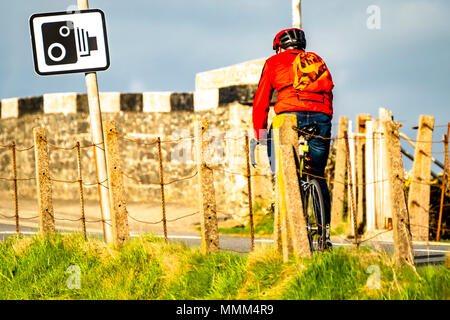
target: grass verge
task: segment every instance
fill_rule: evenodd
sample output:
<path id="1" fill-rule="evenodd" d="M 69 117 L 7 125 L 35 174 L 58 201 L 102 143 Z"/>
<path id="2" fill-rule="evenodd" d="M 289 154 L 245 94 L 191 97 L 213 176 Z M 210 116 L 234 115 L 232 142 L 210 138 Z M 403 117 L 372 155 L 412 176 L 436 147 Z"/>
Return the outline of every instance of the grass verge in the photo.
<path id="1" fill-rule="evenodd" d="M 270 204 L 265 204 L 260 201 L 255 201 L 253 204 L 254 226 L 254 231 L 256 235 L 273 235 L 274 219 L 274 214 L 273 209 Z M 248 224 L 231 227 L 224 228 L 219 226 L 219 233 L 225 234 L 246 235 L 250 235 L 250 225 Z"/>
<path id="2" fill-rule="evenodd" d="M 0 244 L 0 299 L 195 299 L 449 299 L 450 270 L 443 266 L 432 266 L 420 267 L 415 271 L 408 267 L 395 267 L 390 257 L 383 253 L 361 249 L 357 251 L 347 248 L 338 248 L 331 252 L 316 255 L 311 258 L 283 263 L 281 257 L 270 248 L 260 248 L 247 256 L 221 252 L 205 256 L 197 249 L 187 247 L 179 243 L 165 243 L 160 237 L 144 236 L 133 240 L 120 250 L 112 249 L 99 240 L 90 240 L 86 242 L 78 235 L 63 236 L 58 234 L 50 237 L 11 238 Z M 378 286 L 371 286 L 371 280 L 378 278 Z"/>
<path id="3" fill-rule="evenodd" d="M 273 234 L 273 227 L 274 223 L 273 216 L 261 216 L 255 223 L 254 230 L 255 234 L 262 235 L 269 235 Z M 236 226 L 229 228 L 225 228 L 219 227 L 219 233 L 226 234 L 246 235 L 250 235 L 250 224 L 244 225 Z"/>

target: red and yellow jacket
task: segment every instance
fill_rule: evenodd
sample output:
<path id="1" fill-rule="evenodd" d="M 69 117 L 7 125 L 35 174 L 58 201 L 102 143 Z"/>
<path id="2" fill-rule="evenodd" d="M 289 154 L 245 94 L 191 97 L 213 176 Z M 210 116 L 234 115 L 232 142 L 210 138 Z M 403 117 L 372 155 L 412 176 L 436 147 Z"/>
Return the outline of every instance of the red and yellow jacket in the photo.
<path id="1" fill-rule="evenodd" d="M 332 99 L 333 101 L 332 88 L 334 87 L 330 73 L 325 81 L 320 81 L 314 82 L 314 86 L 306 87 L 305 90 L 295 90 L 293 86 L 295 78 L 293 63 L 296 57 L 302 51 L 294 49 L 289 49 L 266 60 L 254 99 L 253 106 L 253 125 L 257 139 L 259 139 L 261 130 L 267 129 L 267 120 L 270 107 L 271 98 L 274 90 L 276 90 L 278 95 L 274 110 L 276 114 L 286 111 L 311 111 L 322 112 L 332 116 L 333 112 Z M 317 57 L 321 60 L 319 56 L 312 54 Z"/>

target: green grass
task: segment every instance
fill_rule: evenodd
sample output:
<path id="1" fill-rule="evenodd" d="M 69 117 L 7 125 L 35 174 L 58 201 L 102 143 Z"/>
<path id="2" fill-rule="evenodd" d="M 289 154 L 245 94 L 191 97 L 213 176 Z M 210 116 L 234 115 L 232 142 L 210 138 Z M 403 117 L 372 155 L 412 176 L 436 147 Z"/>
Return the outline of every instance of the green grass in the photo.
<path id="1" fill-rule="evenodd" d="M 340 235 L 341 235 L 345 234 L 347 226 L 346 224 L 342 223 L 332 228 L 332 229 L 330 233 L 331 236 Z"/>
<path id="2" fill-rule="evenodd" d="M 273 216 L 262 216 L 255 224 L 254 230 L 255 234 L 264 235 L 268 235 L 273 234 L 273 227 L 274 223 Z M 228 234 L 250 235 L 250 225 L 248 224 L 244 226 L 237 226 L 229 228 L 223 228 L 219 227 L 219 233 Z"/>
<path id="3" fill-rule="evenodd" d="M 132 240 L 120 250 L 112 249 L 99 240 L 84 241 L 80 235 L 55 235 L 50 237 L 12 238 L 0 244 L 0 299 L 234 299 L 450 299 L 450 271 L 444 266 L 417 267 L 417 272 L 409 267 L 399 267 L 394 265 L 390 256 L 379 252 L 341 248 L 306 259 L 284 263 L 279 255 L 270 248 L 260 248 L 248 255 L 240 255 L 226 252 L 204 255 L 196 248 L 190 248 L 178 243 L 166 243 L 158 237 L 145 236 Z M 380 269 L 380 289 L 368 289 L 366 283 L 370 275 L 367 271 L 372 264 Z M 80 289 L 69 289 L 67 283 L 71 276 L 66 270 L 72 265 L 78 266 L 80 271 Z"/>
<path id="4" fill-rule="evenodd" d="M 255 234 L 260 235 L 269 235 L 273 234 L 274 218 L 274 214 L 270 205 L 265 205 L 261 202 L 255 201 L 253 205 L 254 221 L 254 230 Z M 228 228 L 224 228 L 219 226 L 219 233 L 226 234 L 246 235 L 250 235 L 250 224 L 245 224 L 247 225 L 242 225 Z"/>

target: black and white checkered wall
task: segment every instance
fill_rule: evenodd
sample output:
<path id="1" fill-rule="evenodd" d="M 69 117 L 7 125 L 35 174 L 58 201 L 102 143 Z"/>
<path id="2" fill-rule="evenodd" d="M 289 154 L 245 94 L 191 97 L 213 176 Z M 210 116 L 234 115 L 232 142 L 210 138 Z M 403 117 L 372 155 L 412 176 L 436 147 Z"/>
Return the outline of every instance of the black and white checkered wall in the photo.
<path id="1" fill-rule="evenodd" d="M 258 85 L 251 84 L 247 85 L 237 85 L 213 89 L 197 91 L 193 93 L 159 92 L 129 93 L 108 92 L 100 93 L 101 112 L 175 112 L 179 111 L 194 112 L 214 109 L 220 107 L 224 107 L 232 103 L 236 103 L 251 106 L 253 102 L 254 95 Z M 53 94 L 47 94 L 37 97 L 2 99 L 0 105 L 0 113 L 2 119 L 9 118 L 16 118 L 27 114 L 44 113 L 85 113 L 89 112 L 88 101 L 86 94 L 70 93 L 57 93 Z M 273 103 L 277 97 L 273 97 Z"/>

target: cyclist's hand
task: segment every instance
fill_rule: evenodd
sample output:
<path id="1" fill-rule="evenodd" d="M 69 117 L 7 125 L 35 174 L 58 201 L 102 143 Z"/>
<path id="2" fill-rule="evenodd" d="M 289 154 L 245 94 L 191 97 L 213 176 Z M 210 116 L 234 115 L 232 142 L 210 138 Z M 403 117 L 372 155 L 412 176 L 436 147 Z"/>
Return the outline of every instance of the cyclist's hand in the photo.
<path id="1" fill-rule="evenodd" d="M 250 159 L 251 165 L 255 168 L 257 167 L 256 156 L 255 157 L 256 149 L 256 148 L 259 143 L 256 139 L 251 139 L 250 142 Z"/>
<path id="2" fill-rule="evenodd" d="M 264 146 L 268 145 L 267 144 L 267 138 L 262 138 L 256 142 L 259 143 L 257 144 Z"/>

